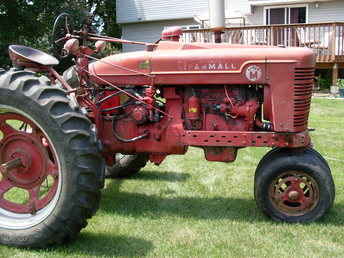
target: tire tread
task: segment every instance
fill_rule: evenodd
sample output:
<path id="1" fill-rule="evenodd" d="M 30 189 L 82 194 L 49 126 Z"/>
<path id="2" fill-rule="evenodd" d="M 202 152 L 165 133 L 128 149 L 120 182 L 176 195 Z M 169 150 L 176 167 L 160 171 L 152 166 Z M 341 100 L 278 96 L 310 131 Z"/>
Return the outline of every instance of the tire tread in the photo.
<path id="1" fill-rule="evenodd" d="M 87 226 L 87 220 L 99 209 L 100 191 L 104 184 L 104 163 L 95 142 L 92 138 L 91 123 L 85 116 L 72 108 L 65 92 L 59 88 L 54 86 L 49 86 L 49 81 L 45 76 L 37 77 L 35 73 L 23 70 L 11 69 L 3 74 L 0 70 L 0 89 L 6 89 L 11 91 L 19 96 L 28 97 L 35 103 L 50 120 L 54 121 L 57 127 L 55 129 L 67 142 L 66 149 L 71 151 L 67 154 L 72 156 L 73 164 L 68 165 L 73 169 L 73 182 L 68 182 L 74 186 L 71 193 L 67 195 L 69 205 L 64 205 L 63 209 L 57 212 L 58 216 L 51 218 L 52 223 L 47 224 L 43 221 L 45 225 L 40 228 L 40 231 L 33 232 L 29 232 L 30 239 L 25 239 L 19 232 L 11 235 L 0 232 L 0 242 L 8 245 L 20 247 L 36 247 L 41 248 L 56 244 L 61 244 L 76 238 L 81 229 Z M 73 148 L 70 148 L 71 142 L 75 137 L 80 137 L 84 140 L 81 143 L 73 142 Z M 82 145 L 79 148 L 76 144 Z"/>

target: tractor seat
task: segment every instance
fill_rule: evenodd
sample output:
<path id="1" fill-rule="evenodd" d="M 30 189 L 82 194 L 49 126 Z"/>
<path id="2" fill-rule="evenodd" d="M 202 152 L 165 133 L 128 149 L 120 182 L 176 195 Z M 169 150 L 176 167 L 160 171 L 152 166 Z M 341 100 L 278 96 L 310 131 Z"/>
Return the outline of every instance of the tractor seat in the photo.
<path id="1" fill-rule="evenodd" d="M 54 57 L 42 51 L 28 47 L 19 45 L 10 45 L 9 48 L 9 53 L 10 57 L 14 64 L 17 64 L 22 65 L 26 63 L 34 63 L 45 66 L 54 66 L 59 64 L 59 61 Z"/>

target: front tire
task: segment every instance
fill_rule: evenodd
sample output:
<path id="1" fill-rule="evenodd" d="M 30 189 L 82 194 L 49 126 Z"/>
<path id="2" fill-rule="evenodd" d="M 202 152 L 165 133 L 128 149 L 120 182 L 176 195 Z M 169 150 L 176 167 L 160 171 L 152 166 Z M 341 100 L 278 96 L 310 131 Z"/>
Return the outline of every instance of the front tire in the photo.
<path id="1" fill-rule="evenodd" d="M 75 239 L 81 229 L 87 225 L 87 220 L 98 210 L 100 198 L 100 190 L 103 186 L 104 174 L 104 163 L 99 153 L 96 139 L 89 120 L 76 109 L 71 108 L 65 92 L 58 88 L 50 85 L 50 81 L 45 76 L 37 77 L 33 72 L 17 69 L 12 69 L 0 75 L 0 128 L 2 135 L 0 142 L 0 163 L 8 166 L 6 170 L 0 170 L 0 243 L 8 245 L 22 247 L 45 247 L 66 242 Z M 21 164 L 14 167 L 9 166 L 14 159 Z"/>
<path id="2" fill-rule="evenodd" d="M 329 210 L 333 203 L 335 195 L 335 188 L 330 169 L 328 165 L 321 155 L 311 148 L 293 149 L 282 149 L 269 152 L 262 160 L 257 167 L 254 186 L 255 198 L 258 207 L 268 216 L 277 221 L 290 222 L 309 222 L 314 221 L 320 218 Z"/>
<path id="3" fill-rule="evenodd" d="M 108 166 L 105 174 L 106 178 L 127 178 L 132 176 L 136 174 L 145 166 L 149 159 L 149 155 L 144 153 L 142 153 L 131 155 L 126 155 L 118 153 L 119 154 L 116 154 L 114 158 L 115 163 L 112 167 Z"/>

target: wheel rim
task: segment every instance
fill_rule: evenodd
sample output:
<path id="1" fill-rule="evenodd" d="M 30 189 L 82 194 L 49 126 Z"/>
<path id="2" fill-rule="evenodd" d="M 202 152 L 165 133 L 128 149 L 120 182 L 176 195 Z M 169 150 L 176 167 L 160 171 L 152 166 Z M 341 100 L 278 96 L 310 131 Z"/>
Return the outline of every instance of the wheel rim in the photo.
<path id="1" fill-rule="evenodd" d="M 61 189 L 61 175 L 59 167 L 59 162 L 54 148 L 48 136 L 37 123 L 27 114 L 14 108 L 6 106 L 0 106 L 1 110 L 0 115 L 0 130 L 1 134 L 0 147 L 0 227 L 10 229 L 24 229 L 38 224 L 44 220 L 53 210 L 56 205 Z"/>
<path id="2" fill-rule="evenodd" d="M 115 161 L 116 163 L 120 163 L 124 160 L 129 157 L 136 156 L 134 155 L 124 154 L 120 153 L 116 153 L 115 156 Z"/>
<path id="3" fill-rule="evenodd" d="M 301 216 L 309 212 L 315 208 L 319 201 L 319 188 L 317 183 L 314 178 L 307 174 L 303 172 L 297 171 L 288 171 L 281 174 L 273 180 L 269 188 L 269 197 L 274 207 L 280 212 L 288 216 Z"/>

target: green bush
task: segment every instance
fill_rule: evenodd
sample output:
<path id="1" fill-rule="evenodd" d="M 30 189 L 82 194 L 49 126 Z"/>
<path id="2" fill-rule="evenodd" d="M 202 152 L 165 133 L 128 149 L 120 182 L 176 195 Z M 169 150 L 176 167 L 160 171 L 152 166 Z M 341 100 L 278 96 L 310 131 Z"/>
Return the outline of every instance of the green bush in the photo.
<path id="1" fill-rule="evenodd" d="M 332 81 L 331 83 L 331 78 L 327 77 L 321 77 L 321 75 L 319 75 L 317 79 L 317 82 L 319 86 L 320 90 L 329 89 L 331 85 Z"/>
<path id="2" fill-rule="evenodd" d="M 73 1 L 61 0 L 51 0 L 47 1 L 39 0 L 18 0 L 4 1 L 0 0 L 0 68 L 7 68 L 12 65 L 8 55 L 8 46 L 12 44 L 16 44 L 29 46 L 35 48 L 51 53 L 51 35 L 54 19 L 62 12 L 72 13 L 75 24 L 75 28 L 80 28 L 83 19 L 86 11 L 91 11 L 95 18 L 93 24 L 97 28 L 104 34 L 109 36 L 120 37 L 121 33 L 120 27 L 116 23 L 116 1 L 112 0 L 77 0 Z M 70 59 L 63 59 L 57 69 L 60 73 L 68 67 L 73 64 Z"/>
<path id="3" fill-rule="evenodd" d="M 337 82 L 337 86 L 342 89 L 344 89 L 344 79 L 338 79 Z"/>

